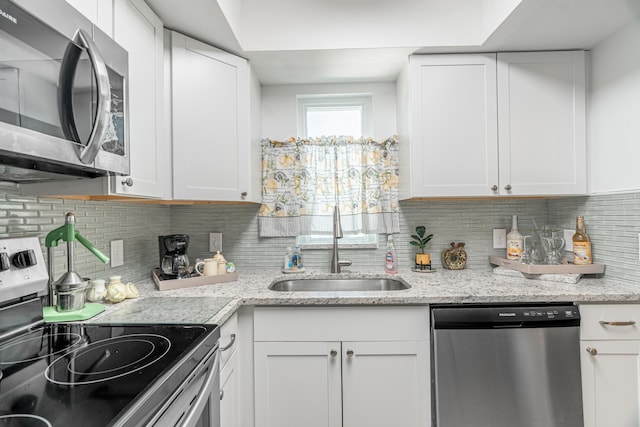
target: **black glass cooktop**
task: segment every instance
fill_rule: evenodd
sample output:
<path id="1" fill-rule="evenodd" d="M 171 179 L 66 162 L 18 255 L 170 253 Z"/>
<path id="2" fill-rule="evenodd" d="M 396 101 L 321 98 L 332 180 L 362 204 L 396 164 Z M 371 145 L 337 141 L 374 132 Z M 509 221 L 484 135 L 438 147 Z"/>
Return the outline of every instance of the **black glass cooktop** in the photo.
<path id="1" fill-rule="evenodd" d="M 150 418 L 177 387 L 185 380 L 195 367 L 216 344 L 219 334 L 215 325 L 141 325 L 47 324 L 0 342 L 0 426 L 89 426 L 93 427 L 108 426 L 123 418 L 130 420 L 126 425 L 144 425 L 145 417 Z M 136 406 L 135 412 L 131 408 L 134 401 Z"/>

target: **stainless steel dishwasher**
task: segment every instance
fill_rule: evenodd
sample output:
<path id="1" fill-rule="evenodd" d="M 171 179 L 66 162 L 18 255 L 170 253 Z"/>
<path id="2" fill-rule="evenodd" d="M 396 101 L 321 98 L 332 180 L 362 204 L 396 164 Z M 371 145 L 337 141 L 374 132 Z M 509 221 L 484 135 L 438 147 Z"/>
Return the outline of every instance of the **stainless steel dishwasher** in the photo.
<path id="1" fill-rule="evenodd" d="M 580 315 L 576 306 L 570 304 L 520 305 L 516 306 L 480 305 L 434 306 L 431 310 L 432 332 L 432 392 L 433 426 L 441 427 L 583 427 L 579 345 L 579 331 Z"/>

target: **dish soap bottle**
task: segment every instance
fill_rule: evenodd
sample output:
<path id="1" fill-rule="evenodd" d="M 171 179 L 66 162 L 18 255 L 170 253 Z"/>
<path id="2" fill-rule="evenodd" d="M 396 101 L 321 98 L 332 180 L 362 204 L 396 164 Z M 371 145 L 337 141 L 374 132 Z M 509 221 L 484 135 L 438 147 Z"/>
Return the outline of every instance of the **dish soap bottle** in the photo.
<path id="1" fill-rule="evenodd" d="M 507 241 L 507 259 L 512 260 L 521 260 L 523 249 L 523 238 L 522 234 L 518 230 L 517 219 L 517 215 L 512 215 L 512 228 L 510 232 L 506 235 Z"/>
<path id="2" fill-rule="evenodd" d="M 581 265 L 591 264 L 592 260 L 591 245 L 590 238 L 586 232 L 583 216 L 578 216 L 576 220 L 576 231 L 572 238 L 573 244 L 574 264 Z"/>
<path id="3" fill-rule="evenodd" d="M 397 256 L 395 247 L 393 241 L 393 236 L 388 234 L 385 261 L 385 272 L 391 274 L 398 274 L 397 265 Z"/>

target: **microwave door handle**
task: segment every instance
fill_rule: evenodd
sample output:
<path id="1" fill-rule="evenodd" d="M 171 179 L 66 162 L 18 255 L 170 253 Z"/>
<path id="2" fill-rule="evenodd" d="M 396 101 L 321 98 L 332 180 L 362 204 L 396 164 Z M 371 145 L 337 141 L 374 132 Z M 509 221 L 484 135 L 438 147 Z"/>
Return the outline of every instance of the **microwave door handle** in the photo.
<path id="1" fill-rule="evenodd" d="M 92 66 L 95 72 L 97 88 L 97 109 L 95 122 L 87 143 L 79 152 L 80 161 L 85 164 L 90 164 L 95 160 L 111 119 L 111 89 L 106 65 L 97 47 L 89 35 L 84 30 L 78 30 L 75 35 L 73 41 L 82 47 L 86 49 Z M 73 114 L 72 94 L 73 90 L 73 82 L 81 52 L 74 43 L 70 43 L 65 52 L 61 67 L 60 86 L 60 98 L 61 123 L 65 136 L 74 142 L 80 142 Z"/>

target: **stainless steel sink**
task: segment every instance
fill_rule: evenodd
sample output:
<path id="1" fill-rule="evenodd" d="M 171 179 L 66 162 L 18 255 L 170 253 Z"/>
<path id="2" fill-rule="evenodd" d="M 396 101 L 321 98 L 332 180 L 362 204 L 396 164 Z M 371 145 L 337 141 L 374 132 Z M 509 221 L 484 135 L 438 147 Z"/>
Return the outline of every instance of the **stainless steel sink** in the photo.
<path id="1" fill-rule="evenodd" d="M 400 279 L 386 278 L 337 278 L 335 279 L 331 278 L 329 279 L 297 279 L 276 281 L 269 286 L 270 290 L 282 292 L 330 292 L 353 291 L 396 291 L 409 289 L 410 285 Z"/>

